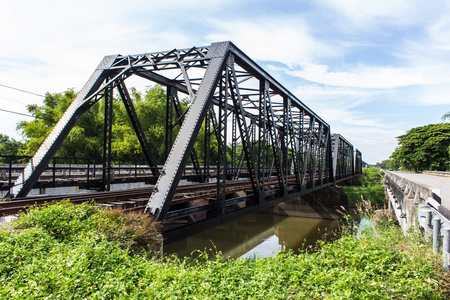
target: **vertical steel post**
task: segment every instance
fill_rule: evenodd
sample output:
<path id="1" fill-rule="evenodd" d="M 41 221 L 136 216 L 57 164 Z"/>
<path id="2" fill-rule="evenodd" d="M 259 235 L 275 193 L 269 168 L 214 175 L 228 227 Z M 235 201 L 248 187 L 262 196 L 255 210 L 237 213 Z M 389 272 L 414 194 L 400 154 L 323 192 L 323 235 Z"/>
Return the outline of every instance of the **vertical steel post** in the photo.
<path id="1" fill-rule="evenodd" d="M 440 245 L 440 239 L 441 223 L 441 219 L 439 218 L 434 218 L 433 221 L 433 250 L 435 254 L 437 254 L 439 253 Z"/>
<path id="2" fill-rule="evenodd" d="M 10 188 L 12 185 L 12 157 L 13 156 L 9 157 L 9 172 L 8 187 Z"/>
<path id="3" fill-rule="evenodd" d="M 425 239 L 429 239 L 431 235 L 431 230 L 432 216 L 432 212 L 430 211 L 426 211 L 425 218 L 425 224 L 426 222 L 425 231 Z"/>
<path id="4" fill-rule="evenodd" d="M 204 182 L 209 182 L 210 172 L 209 168 L 210 164 L 210 150 L 211 128 L 211 123 L 212 115 L 214 112 L 211 107 L 206 114 L 205 119 L 205 131 L 204 152 L 204 157 L 203 168 Z"/>
<path id="5" fill-rule="evenodd" d="M 105 89 L 105 100 L 104 123 L 104 135 L 103 158 L 103 183 L 102 190 L 110 191 L 111 171 L 111 153 L 112 131 L 113 104 L 112 88 Z"/>
<path id="6" fill-rule="evenodd" d="M 218 119 L 218 155 L 216 177 L 217 186 L 216 184 L 217 195 L 215 207 L 216 214 L 220 216 L 224 214 L 224 208 L 226 196 L 226 189 L 227 171 L 228 167 L 227 158 L 226 148 L 227 140 L 227 118 L 228 102 L 229 92 L 228 77 L 229 75 L 227 71 L 224 71 L 220 79 L 219 88 L 219 96 Z"/>
<path id="7" fill-rule="evenodd" d="M 169 85 L 168 87 L 167 85 L 166 98 L 166 116 L 165 133 L 166 131 L 165 138 L 165 154 L 164 159 L 166 160 L 167 158 L 172 145 L 173 120 L 173 94 L 178 92 Z"/>
<path id="8" fill-rule="evenodd" d="M 257 169 L 260 186 L 261 191 L 259 199 L 261 205 L 265 200 L 265 192 L 264 194 L 265 186 L 265 181 L 267 162 L 266 148 L 267 140 L 267 107 L 266 102 L 267 98 L 265 96 L 265 81 L 260 79 L 259 86 L 259 134 L 258 141 L 259 145 L 258 150 L 258 162 L 257 160 L 258 169 Z"/>
<path id="9" fill-rule="evenodd" d="M 88 158 L 87 163 L 87 177 L 86 179 L 87 183 L 86 181 L 87 186 L 90 186 L 90 161 Z"/>
<path id="10" fill-rule="evenodd" d="M 52 176 L 53 186 L 56 186 L 56 159 L 57 158 L 53 157 L 53 165 Z"/>
<path id="11" fill-rule="evenodd" d="M 444 271 L 448 272 L 450 269 L 450 228 L 446 227 L 443 227 L 443 265 Z"/>

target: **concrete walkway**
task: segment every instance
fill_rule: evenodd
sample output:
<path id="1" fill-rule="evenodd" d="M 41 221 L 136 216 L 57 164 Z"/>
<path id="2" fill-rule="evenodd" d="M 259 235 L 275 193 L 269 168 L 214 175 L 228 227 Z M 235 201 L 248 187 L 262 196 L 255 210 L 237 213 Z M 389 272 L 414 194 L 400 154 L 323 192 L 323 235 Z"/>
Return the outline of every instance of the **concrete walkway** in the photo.
<path id="1" fill-rule="evenodd" d="M 437 176 L 435 175 L 420 174 L 405 172 L 391 171 L 391 173 L 406 179 L 417 184 L 426 185 L 431 188 L 440 190 L 441 194 L 441 201 L 442 199 L 441 205 L 450 210 L 450 177 Z"/>

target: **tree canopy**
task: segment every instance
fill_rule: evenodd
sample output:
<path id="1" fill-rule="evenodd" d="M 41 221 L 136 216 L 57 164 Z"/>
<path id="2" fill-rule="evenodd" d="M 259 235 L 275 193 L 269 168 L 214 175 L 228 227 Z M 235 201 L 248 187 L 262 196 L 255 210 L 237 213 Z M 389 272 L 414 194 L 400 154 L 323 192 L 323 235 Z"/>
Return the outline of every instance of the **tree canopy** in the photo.
<path id="1" fill-rule="evenodd" d="M 376 167 L 383 169 L 393 169 L 395 170 L 399 168 L 399 166 L 396 160 L 394 159 L 385 159 L 387 160 L 383 160 L 383 161 L 376 164 Z"/>
<path id="2" fill-rule="evenodd" d="M 22 154 L 33 156 L 58 121 L 75 98 L 77 94 L 71 89 L 61 93 L 57 93 L 53 94 L 47 93 L 42 106 L 34 105 L 27 106 L 28 112 L 36 118 L 31 121 L 23 121 L 18 124 L 17 128 L 20 132 L 25 142 L 25 147 Z M 58 151 L 56 156 L 65 157 L 101 157 L 103 117 L 100 112 L 100 105 L 96 104 L 92 108 L 82 115 Z"/>
<path id="3" fill-rule="evenodd" d="M 399 147 L 393 152 L 392 157 L 400 166 L 406 169 L 418 171 L 423 170 L 448 170 L 450 167 L 450 123 L 441 123 L 439 124 L 431 124 L 410 129 L 406 134 L 398 137 Z"/>
<path id="4" fill-rule="evenodd" d="M 158 164 L 163 164 L 165 159 L 166 93 L 162 86 L 157 85 L 142 93 L 131 88 L 131 96 L 133 104 L 153 154 Z M 26 109 L 36 118 L 33 120 L 20 122 L 17 127 L 26 143 L 21 154 L 33 156 L 71 103 L 76 97 L 76 93 L 71 89 L 61 93 L 51 94 L 47 93 L 42 106 L 30 105 Z M 82 115 L 55 155 L 59 157 L 101 159 L 103 146 L 104 111 L 105 107 L 104 101 L 100 101 Z M 144 159 L 141 147 L 125 108 L 120 98 L 116 96 L 113 101 L 112 146 L 111 144 L 112 157 L 123 162 L 131 162 Z M 200 131 L 195 147 L 200 160 L 204 154 L 205 126 L 203 125 Z M 217 140 L 212 134 L 210 156 L 213 161 L 217 156 Z M 189 103 L 187 98 L 180 100 L 183 111 L 187 109 Z M 173 138 L 178 133 L 179 125 L 173 129 Z M 174 112 L 174 123 L 177 117 Z"/>
<path id="5" fill-rule="evenodd" d="M 6 135 L 0 133 L 0 155 L 5 156 L 17 156 L 20 152 L 23 147 L 24 146 L 22 142 L 14 140 L 15 139 L 11 138 Z M 9 159 L 0 157 L 0 163 L 5 163 L 9 161 L 7 160 Z"/>

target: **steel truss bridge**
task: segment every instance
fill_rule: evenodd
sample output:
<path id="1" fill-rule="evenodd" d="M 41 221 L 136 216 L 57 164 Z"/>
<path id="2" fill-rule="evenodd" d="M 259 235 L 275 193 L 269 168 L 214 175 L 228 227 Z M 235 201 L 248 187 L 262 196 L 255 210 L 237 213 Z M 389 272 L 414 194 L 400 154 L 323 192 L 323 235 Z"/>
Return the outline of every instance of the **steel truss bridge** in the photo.
<path id="1" fill-rule="evenodd" d="M 190 219 L 177 227 L 177 235 L 198 231 L 265 208 L 289 199 L 332 185 L 361 173 L 361 153 L 339 134 L 331 134 L 329 125 L 273 78 L 231 42 L 218 42 L 208 46 L 132 55 L 106 55 L 86 84 L 25 168 L 10 190 L 10 196 L 25 197 L 33 186 L 81 115 L 99 101 L 105 101 L 105 113 L 103 159 L 103 187 L 108 191 L 111 174 L 111 150 L 113 90 L 117 90 L 129 116 L 153 175 L 157 180 L 147 204 L 145 211 L 163 222 L 168 216 L 182 218 L 203 212 L 204 216 L 201 220 Z M 162 169 L 158 168 L 152 152 L 152 141 L 147 140 L 125 83 L 133 75 L 167 87 L 165 145 L 166 160 Z M 196 183 L 207 183 L 215 192 L 203 198 L 200 204 L 174 202 L 181 177 L 187 165 L 194 167 Z M 217 144 L 215 159 L 211 158 L 211 138 L 214 134 Z M 185 112 L 180 103 L 180 97 L 188 97 L 191 102 Z M 205 150 L 201 158 L 194 148 L 195 143 L 202 143 Z M 206 137 L 201 141 L 196 138 L 203 125 Z M 235 188 L 238 181 L 246 182 L 239 191 Z"/>

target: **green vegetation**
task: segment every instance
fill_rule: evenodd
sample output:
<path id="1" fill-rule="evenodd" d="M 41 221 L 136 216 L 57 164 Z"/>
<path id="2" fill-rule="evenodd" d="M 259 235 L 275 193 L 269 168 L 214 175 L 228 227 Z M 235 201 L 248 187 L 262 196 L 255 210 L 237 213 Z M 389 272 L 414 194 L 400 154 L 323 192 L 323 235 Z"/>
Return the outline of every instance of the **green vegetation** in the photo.
<path id="1" fill-rule="evenodd" d="M 421 171 L 422 170 L 435 170 L 444 171 L 450 169 L 450 123 L 442 123 L 438 124 L 431 124 L 410 129 L 406 134 L 398 137 L 399 147 L 392 153 L 392 157 L 398 165 L 407 170 Z"/>
<path id="2" fill-rule="evenodd" d="M 398 170 L 400 166 L 398 164 L 396 160 L 392 159 L 385 159 L 387 160 L 383 160 L 381 163 L 377 163 L 376 166 L 378 168 L 389 170 L 391 169 L 394 170 Z"/>
<path id="3" fill-rule="evenodd" d="M 283 253 L 273 257 L 250 260 L 234 259 L 224 260 L 219 254 L 211 256 L 202 252 L 198 258 L 150 257 L 147 250 L 158 242 L 155 227 L 144 222 L 142 216 L 131 222 L 138 225 L 129 225 L 132 218 L 117 211 L 100 211 L 91 204 L 74 206 L 67 202 L 34 209 L 0 232 L 0 299 L 33 299 L 37 298 L 56 299 L 218 299 L 445 299 L 444 286 L 446 282 L 428 244 L 424 243 L 419 235 L 405 237 L 397 227 L 387 222 L 377 225 L 378 235 L 369 230 L 358 239 L 351 234 L 352 230 L 346 230 L 338 240 L 330 244 L 320 243 L 315 251 L 304 250 L 301 254 Z M 143 245 L 143 251 L 135 251 Z"/>
<path id="4" fill-rule="evenodd" d="M 14 156 L 18 155 L 23 147 L 23 144 L 19 141 L 17 141 L 11 138 L 6 135 L 0 133 L 0 155 L 9 156 Z M 7 163 L 9 159 L 0 157 L 0 163 Z"/>
<path id="5" fill-rule="evenodd" d="M 53 94 L 47 93 L 42 106 L 30 105 L 26 108 L 36 118 L 30 122 L 24 121 L 20 122 L 17 127 L 24 140 L 24 146 L 14 153 L 32 156 L 40 146 L 77 95 L 73 90 L 68 90 L 63 93 L 57 93 Z M 165 160 L 165 143 L 166 109 L 167 96 L 163 87 L 156 85 L 143 93 L 138 92 L 131 88 L 131 98 L 135 109 L 150 146 L 153 155 L 158 164 L 163 164 Z M 102 155 L 103 141 L 104 115 L 105 105 L 101 100 L 82 115 L 57 152 L 55 156 L 65 158 L 81 158 L 100 159 Z M 133 163 L 137 160 L 143 160 L 144 158 L 141 147 L 121 98 L 113 99 L 112 156 L 114 160 L 119 160 L 124 163 Z M 194 146 L 197 152 L 200 162 L 205 155 L 205 148 L 204 144 L 206 135 L 205 124 L 203 124 L 198 135 L 197 142 Z M 215 135 L 210 135 L 210 156 L 212 161 L 217 158 L 217 141 Z M 186 98 L 181 100 L 180 104 L 183 111 L 187 109 L 189 102 Z M 173 138 L 177 135 L 181 123 L 177 123 L 173 130 Z M 178 116 L 174 111 L 172 123 L 176 123 Z M 4 141 L 0 138 L 0 147 L 3 147 Z"/>
<path id="6" fill-rule="evenodd" d="M 363 176 L 358 179 L 361 181 L 361 186 L 341 186 L 342 190 L 346 193 L 348 197 L 348 201 L 350 206 L 354 206 L 358 203 L 362 201 L 369 201 L 372 206 L 379 207 L 383 207 L 387 202 L 385 196 L 383 184 L 383 175 L 380 169 L 372 167 L 363 170 Z"/>
<path id="7" fill-rule="evenodd" d="M 26 109 L 36 118 L 29 122 L 21 121 L 16 128 L 20 131 L 26 145 L 20 154 L 27 155 L 34 155 L 34 154 L 77 95 L 72 89 L 65 92 L 52 94 L 47 93 L 42 106 L 30 105 Z M 57 152 L 56 156 L 61 157 L 96 158 L 102 157 L 104 118 L 104 102 L 100 101 L 82 115 Z M 157 85 L 147 90 L 144 94 L 132 89 L 131 96 L 135 109 L 150 145 L 153 154 L 158 163 L 164 162 L 166 98 L 166 93 L 161 86 Z M 144 159 L 139 142 L 125 108 L 120 98 L 113 101 L 112 152 L 114 159 L 123 161 L 134 162 L 136 158 Z M 187 109 L 187 99 L 182 99 L 181 104 L 183 110 Z M 175 137 L 179 127 L 174 127 L 174 135 Z M 174 115 L 174 121 L 178 118 Z M 199 147 L 199 152 L 203 149 Z"/>

